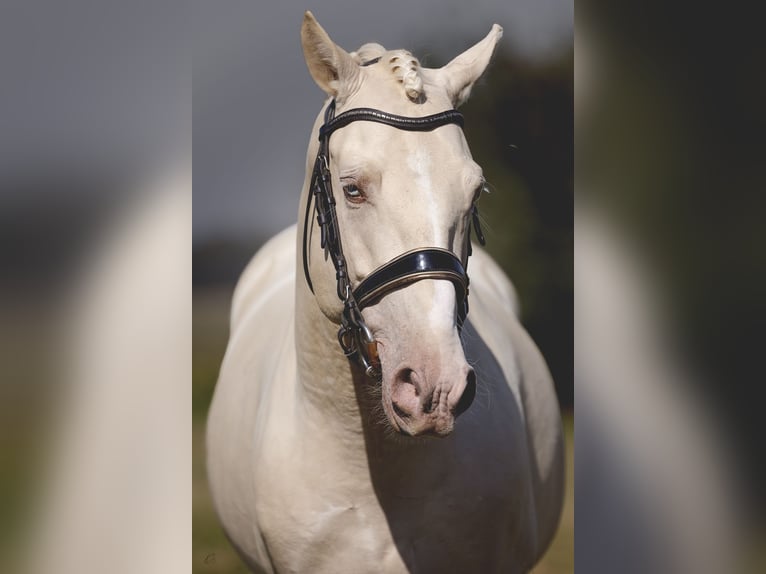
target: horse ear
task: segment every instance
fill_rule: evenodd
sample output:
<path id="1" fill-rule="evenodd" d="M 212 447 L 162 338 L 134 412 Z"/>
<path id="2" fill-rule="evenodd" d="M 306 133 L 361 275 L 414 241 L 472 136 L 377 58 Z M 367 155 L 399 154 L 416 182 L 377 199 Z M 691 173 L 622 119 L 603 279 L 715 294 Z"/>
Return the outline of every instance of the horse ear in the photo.
<path id="1" fill-rule="evenodd" d="M 488 35 L 481 41 L 458 56 L 438 71 L 441 76 L 454 106 L 458 107 L 468 99 L 473 85 L 484 72 L 503 33 L 503 29 L 498 24 L 494 24 Z"/>
<path id="2" fill-rule="evenodd" d="M 339 99 L 346 97 L 354 90 L 359 73 L 359 66 L 348 53 L 334 43 L 327 33 L 319 24 L 310 11 L 305 11 L 301 29 L 301 41 L 305 59 L 309 70 L 313 78 L 319 87 L 330 96 Z"/>

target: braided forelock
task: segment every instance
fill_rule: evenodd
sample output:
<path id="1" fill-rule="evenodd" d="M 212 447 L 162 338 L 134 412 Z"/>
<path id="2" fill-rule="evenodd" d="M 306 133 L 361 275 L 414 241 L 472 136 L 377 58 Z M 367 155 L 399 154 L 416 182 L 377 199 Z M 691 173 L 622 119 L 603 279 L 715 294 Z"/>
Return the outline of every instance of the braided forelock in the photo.
<path id="1" fill-rule="evenodd" d="M 418 60 L 408 50 L 397 50 L 387 51 L 382 45 L 375 43 L 368 43 L 363 45 L 356 51 L 351 53 L 352 58 L 359 64 L 363 65 L 381 59 L 381 64 L 386 65 L 396 80 L 401 84 L 408 98 L 415 102 L 424 102 L 424 93 L 423 82 L 420 72 L 421 68 Z"/>
<path id="2" fill-rule="evenodd" d="M 420 75 L 420 63 L 411 53 L 405 50 L 395 50 L 386 54 L 385 61 L 394 76 L 402 85 L 408 98 L 413 101 L 421 101 L 423 97 L 423 81 Z"/>

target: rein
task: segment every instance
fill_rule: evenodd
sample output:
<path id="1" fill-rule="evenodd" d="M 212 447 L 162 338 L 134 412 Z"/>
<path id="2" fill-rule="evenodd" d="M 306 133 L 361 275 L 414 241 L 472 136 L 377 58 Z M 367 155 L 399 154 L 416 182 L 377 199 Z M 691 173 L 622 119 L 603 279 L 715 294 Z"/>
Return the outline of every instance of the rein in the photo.
<path id="1" fill-rule="evenodd" d="M 309 270 L 308 259 L 309 224 L 313 202 L 321 235 L 321 246 L 332 261 L 336 272 L 337 294 L 344 305 L 338 337 L 339 343 L 346 357 L 358 359 L 368 377 L 379 378 L 381 374 L 376 340 L 362 318 L 361 310 L 393 291 L 424 279 L 449 280 L 455 286 L 459 329 L 468 314 L 468 293 L 469 279 L 461 260 L 451 251 L 436 247 L 416 249 L 398 256 L 374 270 L 356 288 L 352 287 L 343 250 L 329 165 L 329 138 L 332 133 L 356 121 L 376 122 L 407 131 L 430 131 L 444 125 L 456 124 L 463 128 L 463 115 L 455 109 L 423 117 L 404 117 L 370 108 L 357 108 L 349 110 L 335 117 L 335 100 L 331 100 L 325 112 L 324 122 L 319 131 L 319 148 L 312 173 L 304 220 L 303 255 L 304 274 L 310 290 L 314 292 Z M 480 243 L 485 244 L 479 221 L 477 208 L 474 204 L 472 211 L 473 225 Z M 468 236 L 468 255 L 471 255 L 470 226 Z"/>

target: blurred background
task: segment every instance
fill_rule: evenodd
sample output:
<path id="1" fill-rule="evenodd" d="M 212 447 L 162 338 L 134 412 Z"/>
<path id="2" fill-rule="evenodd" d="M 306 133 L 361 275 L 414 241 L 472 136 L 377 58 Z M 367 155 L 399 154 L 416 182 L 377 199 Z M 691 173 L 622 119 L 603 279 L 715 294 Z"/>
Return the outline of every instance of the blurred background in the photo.
<path id="1" fill-rule="evenodd" d="M 568 467 L 572 470 L 572 387 L 577 393 L 577 564 L 584 572 L 761 572 L 766 571 L 764 493 L 766 471 L 763 435 L 764 214 L 764 141 L 766 86 L 761 20 L 738 6 L 579 2 L 572 113 L 572 4 L 551 1 L 378 3 L 363 9 L 356 3 L 335 1 L 318 6 L 165 0 L 49 2 L 9 0 L 0 19 L 0 551 L 7 572 L 242 572 L 216 524 L 204 484 L 203 421 L 227 336 L 226 318 L 231 289 L 241 267 L 267 237 L 295 220 L 309 127 L 323 99 L 304 67 L 298 37 L 301 13 L 310 7 L 335 39 L 349 50 L 368 40 L 410 49 L 428 66 L 439 66 L 480 38 L 496 20 L 506 31 L 497 57 L 465 109 L 467 138 L 494 191 L 482 200 L 490 248 L 518 287 L 524 320 L 554 372 L 568 437 Z M 561 529 L 539 572 L 573 571 L 573 472 Z M 195 209 L 191 215 L 191 93 L 195 96 Z M 572 201 L 573 120 L 577 155 L 576 204 Z M 572 261 L 572 213 L 576 222 Z"/>
<path id="2" fill-rule="evenodd" d="M 190 10 L 176 0 L 124 2 L 79 0 L 64 3 L 3 1 L 0 23 L 0 375 L 0 570 L 13 573 L 188 572 L 191 566 L 190 400 L 191 342 L 191 183 Z"/>
<path id="3" fill-rule="evenodd" d="M 575 109 L 576 142 L 575 273 L 575 390 L 578 410 L 576 441 L 577 568 L 587 572 L 763 572 L 766 568 L 764 516 L 763 366 L 764 292 L 764 141 L 766 82 L 760 23 L 740 4 L 724 11 L 712 5 L 658 2 L 618 3 L 588 0 L 578 3 L 576 26 Z"/>
<path id="4" fill-rule="evenodd" d="M 371 40 L 391 49 L 408 48 L 426 67 L 440 67 L 485 36 L 495 21 L 504 27 L 504 35 L 492 64 L 462 109 L 466 119 L 465 133 L 475 160 L 483 167 L 491 192 L 480 201 L 487 247 L 517 286 L 523 322 L 542 351 L 553 374 L 568 433 L 569 490 L 560 533 L 539 572 L 573 572 L 573 557 L 572 388 L 573 310 L 573 4 L 565 0 L 505 2 L 482 0 L 468 4 L 456 1 L 386 2 L 362 6 L 357 2 L 333 0 L 314 5 L 297 3 L 200 2 L 195 5 L 194 82 L 194 223 L 193 246 L 194 323 L 194 572 L 245 572 L 221 532 L 210 505 L 205 482 L 203 438 L 205 418 L 228 335 L 228 312 L 232 290 L 241 270 L 265 240 L 296 221 L 311 127 L 325 97 L 313 82 L 304 63 L 299 34 L 304 9 L 310 9 L 335 42 L 350 51 Z"/>

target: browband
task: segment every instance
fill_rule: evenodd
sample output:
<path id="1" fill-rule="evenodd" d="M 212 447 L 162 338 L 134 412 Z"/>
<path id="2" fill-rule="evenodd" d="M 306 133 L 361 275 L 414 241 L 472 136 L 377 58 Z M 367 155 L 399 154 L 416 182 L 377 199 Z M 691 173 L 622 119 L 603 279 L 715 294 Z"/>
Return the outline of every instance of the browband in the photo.
<path id="1" fill-rule="evenodd" d="M 335 131 L 355 121 L 366 121 L 379 123 L 407 131 L 431 131 L 446 124 L 457 124 L 462 128 L 464 124 L 463 114 L 454 109 L 423 117 L 409 117 L 396 115 L 370 108 L 355 108 L 342 113 L 320 127 L 319 134 L 320 140 L 327 137 Z"/>

